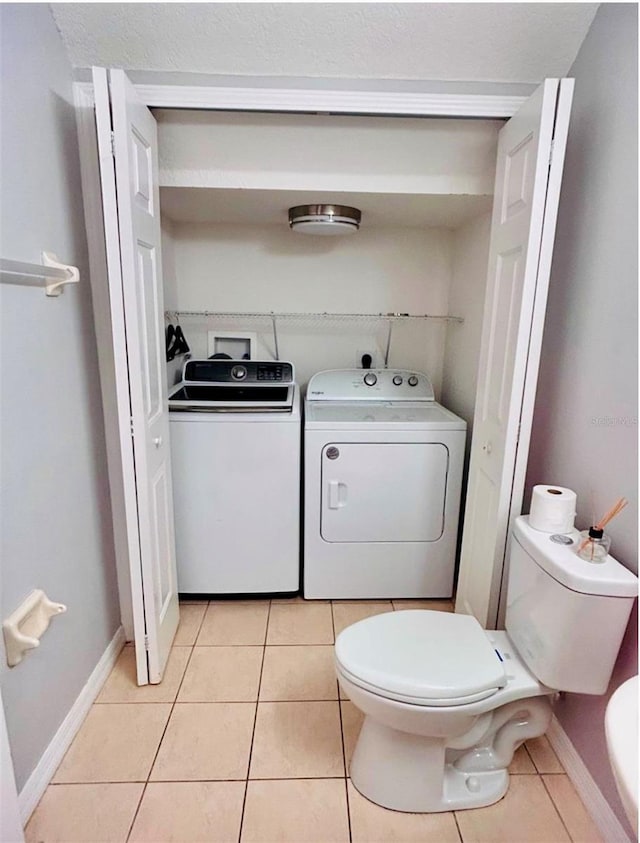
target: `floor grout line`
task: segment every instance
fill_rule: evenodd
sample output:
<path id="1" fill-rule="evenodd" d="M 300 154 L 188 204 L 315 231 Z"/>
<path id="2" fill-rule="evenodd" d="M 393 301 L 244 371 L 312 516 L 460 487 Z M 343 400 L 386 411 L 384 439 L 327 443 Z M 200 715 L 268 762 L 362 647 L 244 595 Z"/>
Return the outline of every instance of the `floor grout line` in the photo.
<path id="1" fill-rule="evenodd" d="M 459 843 L 464 843 L 464 840 L 460 826 L 458 821 L 457 812 L 454 810 L 450 812 L 453 816 L 456 827 L 457 833 L 458 833 Z"/>
<path id="2" fill-rule="evenodd" d="M 146 792 L 146 787 L 149 781 L 163 742 L 165 736 L 167 732 L 175 707 L 177 703 L 177 699 L 185 679 L 193 654 L 195 648 L 192 646 L 183 672 L 177 687 L 174 699 L 166 723 L 159 741 L 151 764 L 148 771 L 144 790 L 142 795 Z M 208 604 L 201 618 L 195 637 L 196 641 L 205 618 L 205 616 L 208 608 Z M 135 815 L 136 817 L 142 801 L 142 796 Z"/>
<path id="3" fill-rule="evenodd" d="M 135 810 L 125 838 L 126 843 L 128 843 L 140 810 L 145 793 L 148 785 L 148 781 L 144 783 L 144 784 Z"/>
<path id="4" fill-rule="evenodd" d="M 542 774 L 538 773 L 538 778 L 540 779 L 541 783 L 551 802 L 555 811 L 559 818 L 562 825 L 565 829 L 570 840 L 573 841 L 574 839 L 553 797 L 553 795 L 547 786 Z"/>
<path id="5" fill-rule="evenodd" d="M 342 712 L 342 707 L 340 699 L 340 686 L 336 677 L 336 682 L 338 698 L 338 708 L 343 761 L 343 768 L 345 776 L 345 799 L 349 839 L 349 843 L 352 843 L 352 836 L 350 810 L 350 806 L 348 790 L 348 771 L 346 754 L 346 750 Z M 335 618 L 332 602 L 331 607 L 332 626 L 334 642 L 336 637 L 335 628 Z"/>
<path id="6" fill-rule="evenodd" d="M 230 644 L 198 644 L 194 645 L 194 649 L 201 650 L 209 649 L 214 650 L 220 649 L 222 647 L 297 647 L 333 647 L 333 642 L 328 644 L 326 641 L 319 641 L 316 643 L 310 641 L 305 644 Z"/>
<path id="7" fill-rule="evenodd" d="M 97 781 L 57 782 L 50 785 L 52 787 L 79 787 L 88 785 L 119 784 L 173 784 L 239 782 L 252 781 L 291 781 L 314 780 L 345 780 L 345 775 L 324 776 L 320 775 L 307 775 L 303 776 L 277 776 L 249 778 L 244 777 L 238 778 L 211 778 L 175 779 L 161 779 L 144 781 L 144 779 L 132 780 L 105 780 Z"/>
<path id="8" fill-rule="evenodd" d="M 262 651 L 262 657 L 256 698 L 254 720 L 251 738 L 244 793 L 238 835 L 238 843 L 240 843 L 242 836 L 246 802 L 248 794 L 248 788 L 251 766 L 253 747 L 255 736 L 262 678 L 264 667 L 270 617 L 272 603 L 270 600 L 268 608 Z"/>

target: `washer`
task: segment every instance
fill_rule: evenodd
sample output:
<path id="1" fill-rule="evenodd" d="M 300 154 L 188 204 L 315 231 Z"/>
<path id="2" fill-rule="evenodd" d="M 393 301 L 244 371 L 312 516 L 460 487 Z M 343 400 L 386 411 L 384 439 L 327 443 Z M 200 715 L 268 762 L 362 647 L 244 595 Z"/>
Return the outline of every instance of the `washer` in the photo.
<path id="1" fill-rule="evenodd" d="M 321 599 L 376 598 L 448 598 L 452 597 L 466 429 L 466 422 L 436 402 L 430 378 L 421 373 L 402 370 L 355 370 L 326 371 L 316 374 L 309 383 L 305 405 L 304 597 Z"/>
<path id="2" fill-rule="evenodd" d="M 179 593 L 186 595 L 234 595 L 298 593 L 300 584 L 300 477 L 301 417 L 299 392 L 290 362 L 215 360 L 190 360 L 184 366 L 182 382 L 171 390 L 169 401 L 177 566 Z"/>

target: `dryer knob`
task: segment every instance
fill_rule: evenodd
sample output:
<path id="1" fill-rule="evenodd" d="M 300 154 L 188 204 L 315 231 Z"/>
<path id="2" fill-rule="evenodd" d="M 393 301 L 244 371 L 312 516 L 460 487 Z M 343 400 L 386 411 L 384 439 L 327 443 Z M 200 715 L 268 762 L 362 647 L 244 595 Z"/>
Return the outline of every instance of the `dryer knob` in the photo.
<path id="1" fill-rule="evenodd" d="M 247 376 L 247 368 L 241 365 L 237 365 L 232 368 L 231 372 L 231 376 L 236 380 L 244 380 Z"/>
<path id="2" fill-rule="evenodd" d="M 419 378 L 414 375 L 413 375 L 408 378 L 408 382 L 409 386 L 413 387 L 417 385 L 418 383 L 418 379 Z"/>
<path id="3" fill-rule="evenodd" d="M 392 383 L 397 386 L 401 385 L 403 382 L 403 377 L 399 375 L 395 375 L 392 380 Z"/>
<path id="4" fill-rule="evenodd" d="M 377 378 L 376 374 L 372 372 L 368 372 L 364 377 L 364 383 L 369 386 L 374 386 L 377 382 Z"/>

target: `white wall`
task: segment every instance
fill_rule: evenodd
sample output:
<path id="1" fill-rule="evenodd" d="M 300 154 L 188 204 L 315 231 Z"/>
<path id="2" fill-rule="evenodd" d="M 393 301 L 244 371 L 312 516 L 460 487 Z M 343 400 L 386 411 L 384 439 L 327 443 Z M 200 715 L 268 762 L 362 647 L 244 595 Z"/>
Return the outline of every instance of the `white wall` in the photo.
<path id="1" fill-rule="evenodd" d="M 441 402 L 467 422 L 467 433 L 463 474 L 459 536 L 461 537 L 464 523 L 469 459 L 472 439 L 479 353 L 482 331 L 491 220 L 491 211 L 467 223 L 453 233 L 452 254 L 452 275 L 449 296 L 449 312 L 463 318 L 464 324 L 450 323 L 446 333 L 442 380 Z"/>
<path id="2" fill-rule="evenodd" d="M 637 412 L 638 219 L 637 204 L 638 164 L 637 5 L 604 3 L 600 7 L 569 75 L 577 79 L 562 189 L 527 479 L 528 491 L 535 483 L 557 483 L 577 491 L 579 528 L 591 523 L 591 495 L 593 491 L 596 511 L 601 516 L 622 494 L 632 503 L 610 526 L 613 554 L 632 570 L 638 571 L 637 492 Z M 623 816 L 608 762 L 603 727 L 607 698 L 567 694 L 557 705 L 558 718 L 618 815 Z M 637 617 L 631 622 L 610 688 L 611 692 L 627 677 L 637 672 Z"/>
<path id="3" fill-rule="evenodd" d="M 491 221 L 491 212 L 468 223 L 453 233 L 452 254 L 452 272 L 449 296 L 449 313 L 465 318 L 463 325 L 452 323 L 447 332 L 443 368 L 442 402 L 467 421 L 467 453 L 470 445 L 476 396 L 478 358 L 481 341 Z"/>
<path id="4" fill-rule="evenodd" d="M 174 226 L 170 219 L 163 217 L 161 223 L 162 249 L 162 263 L 164 294 L 164 305 L 167 310 L 174 310 L 178 307 L 177 300 L 176 273 L 174 239 Z"/>
<path id="5" fill-rule="evenodd" d="M 496 120 L 469 120 L 369 117 L 358 116 L 246 113 L 157 109 L 153 112 L 158 122 L 160 184 L 170 186 L 364 192 L 458 194 L 492 194 L 497 134 L 503 122 Z"/>
<path id="6" fill-rule="evenodd" d="M 2 356 L 2 499 L 1 612 L 4 619 L 33 588 L 44 588 L 51 598 L 67 604 L 69 612 L 53 621 L 39 648 L 10 670 L 2 656 L 2 692 L 18 787 L 22 787 L 79 693 L 119 625 L 119 615 L 101 403 L 82 210 L 75 118 L 72 102 L 71 71 L 48 6 L 24 4 L 0 6 L 2 49 L 2 131 L 1 256 L 38 263 L 42 249 L 54 251 L 62 260 L 80 266 L 80 285 L 66 289 L 59 298 L 47 298 L 41 289 L 2 285 Z"/>
<path id="7" fill-rule="evenodd" d="M 194 225 L 174 224 L 174 237 L 177 307 L 181 310 L 333 312 L 362 313 L 390 312 L 447 314 L 452 232 L 442 229 L 365 229 L 347 237 L 325 238 L 295 234 L 285 226 Z M 323 369 L 356 366 L 357 351 L 374 351 L 374 364 L 381 365 L 386 338 L 385 332 L 375 325 L 309 322 L 300 327 L 283 326 L 279 334 L 281 359 L 291 359 L 297 367 L 299 380 L 304 383 L 313 372 Z M 427 371 L 439 391 L 445 331 L 443 324 L 430 322 L 394 328 L 390 359 L 390 365 Z M 242 328 L 261 332 L 260 356 L 272 357 L 273 347 L 269 325 L 264 321 L 256 323 L 211 323 L 210 327 L 228 330 Z M 185 319 L 181 322 L 195 355 L 206 355 L 204 324 Z"/>

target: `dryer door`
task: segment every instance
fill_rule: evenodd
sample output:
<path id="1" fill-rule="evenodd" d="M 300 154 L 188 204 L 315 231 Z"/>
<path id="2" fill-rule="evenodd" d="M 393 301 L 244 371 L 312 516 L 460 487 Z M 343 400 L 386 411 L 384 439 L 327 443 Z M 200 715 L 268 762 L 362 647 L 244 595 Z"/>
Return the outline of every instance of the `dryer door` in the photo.
<path id="1" fill-rule="evenodd" d="M 322 451 L 322 495 L 321 536 L 327 542 L 429 542 L 438 540 L 444 531 L 444 511 L 449 454 L 445 445 L 438 443 L 329 443 Z"/>

